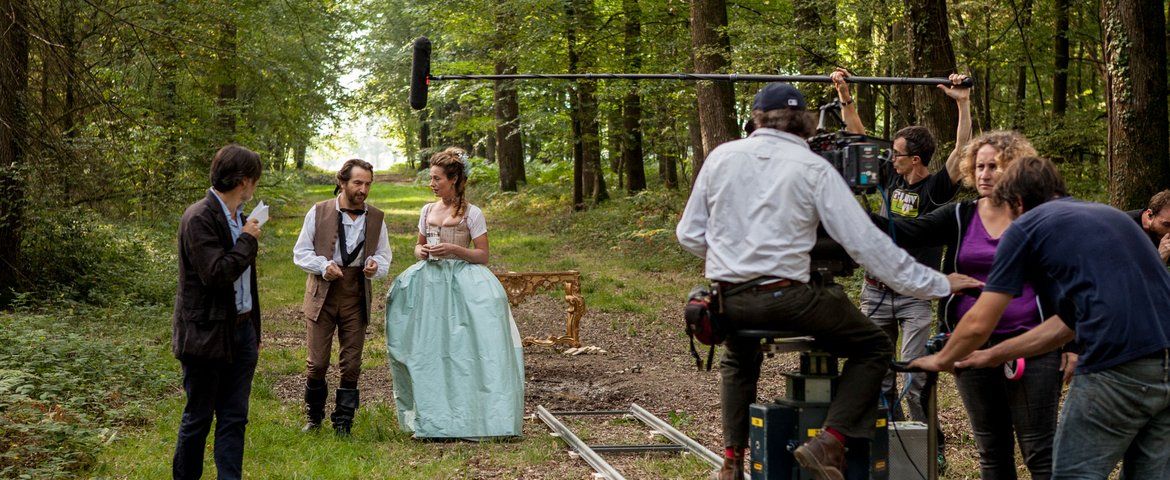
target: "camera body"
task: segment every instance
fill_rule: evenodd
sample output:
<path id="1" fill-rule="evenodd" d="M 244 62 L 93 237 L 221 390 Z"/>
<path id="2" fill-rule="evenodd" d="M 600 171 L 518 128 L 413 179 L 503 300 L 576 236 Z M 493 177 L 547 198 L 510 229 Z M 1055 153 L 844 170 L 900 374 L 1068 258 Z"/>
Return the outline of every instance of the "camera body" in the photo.
<path id="1" fill-rule="evenodd" d="M 819 107 L 819 115 L 816 135 L 807 140 L 811 150 L 825 158 L 838 171 L 855 194 L 867 194 L 877 189 L 883 181 L 881 163 L 891 161 L 892 143 L 886 140 L 869 137 L 865 135 L 849 133 L 843 130 L 831 132 L 829 125 L 844 126 L 841 114 L 841 106 L 839 100 L 834 100 Z"/>
<path id="2" fill-rule="evenodd" d="M 841 131 L 833 133 L 822 133 L 808 139 L 810 149 L 824 158 L 838 171 L 855 194 L 871 193 L 881 185 L 881 163 L 889 161 L 892 144 L 887 141 L 868 137 L 864 135 L 852 134 Z"/>

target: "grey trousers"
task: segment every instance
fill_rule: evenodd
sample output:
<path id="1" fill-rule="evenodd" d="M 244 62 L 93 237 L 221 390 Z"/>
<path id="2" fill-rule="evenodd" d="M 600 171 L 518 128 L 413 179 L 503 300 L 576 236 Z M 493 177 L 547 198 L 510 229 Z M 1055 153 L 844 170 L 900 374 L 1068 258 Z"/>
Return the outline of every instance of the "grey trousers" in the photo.
<path id="1" fill-rule="evenodd" d="M 877 325 L 886 333 L 892 343 L 898 342 L 900 328 L 901 334 L 900 359 L 906 361 L 925 355 L 925 345 L 930 336 L 932 318 L 933 314 L 930 301 L 902 295 L 865 284 L 860 295 L 860 309 Z M 898 398 L 901 392 L 897 385 L 897 378 L 912 378 L 910 388 L 906 395 L 910 420 L 927 422 L 924 407 L 923 389 L 925 384 L 925 374 L 899 374 L 889 371 L 882 382 L 882 396 L 895 420 L 905 419 Z"/>

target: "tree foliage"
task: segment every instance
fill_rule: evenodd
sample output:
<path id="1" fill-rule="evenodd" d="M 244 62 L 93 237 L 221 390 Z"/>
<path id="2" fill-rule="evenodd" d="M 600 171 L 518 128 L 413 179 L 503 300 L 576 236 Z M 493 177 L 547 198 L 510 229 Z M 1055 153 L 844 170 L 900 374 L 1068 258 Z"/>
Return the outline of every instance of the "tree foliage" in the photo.
<path id="1" fill-rule="evenodd" d="M 336 116 L 345 99 L 340 77 L 348 70 L 356 25 L 353 5 L 333 0 L 292 1 L 264 0 L 186 2 L 179 0 L 24 0 L 3 2 L 2 28 L 27 43 L 26 66 L 14 61 L 3 62 L 6 105 L 19 101 L 20 116 L 2 115 L 10 133 L 7 152 L 20 152 L 0 165 L 0 177 L 20 179 L 0 194 L 0 230 L 20 232 L 16 227 L 81 206 L 119 216 L 160 212 L 208 187 L 207 173 L 213 151 L 226 142 L 239 142 L 261 153 L 267 168 L 283 169 L 289 156 L 313 138 L 321 124 Z M 37 260 L 18 254 L 33 242 L 52 242 L 56 239 L 18 237 L 0 271 L 6 279 L 0 301 L 12 291 L 11 287 L 37 283 L 21 273 Z M 4 48 L 4 56 L 15 56 L 16 50 Z M 6 88 L 21 83 L 25 88 Z"/>
<path id="2" fill-rule="evenodd" d="M 730 42 L 729 72 L 824 75 L 836 65 L 865 76 L 945 76 L 951 69 L 974 77 L 973 114 L 976 131 L 1016 127 L 1030 137 L 1044 155 L 1063 161 L 1100 162 L 1106 155 L 1107 100 L 1104 81 L 1106 69 L 1099 3 L 1093 0 L 1009 0 L 1007 4 L 985 0 L 821 0 L 805 2 L 782 0 L 693 1 L 681 0 L 518 0 L 514 1 L 366 0 L 362 9 L 371 21 L 362 56 L 369 80 L 361 97 L 369 110 L 387 113 L 396 120 L 394 132 L 417 159 L 421 145 L 459 145 L 489 159 L 494 138 L 492 83 L 469 81 L 434 82 L 431 86 L 430 107 L 422 113 L 410 111 L 405 101 L 409 83 L 410 41 L 424 34 L 434 42 L 432 74 L 493 73 L 496 62 L 504 59 L 520 73 L 567 73 L 570 69 L 569 35 L 578 35 L 575 52 L 591 72 L 666 73 L 694 71 L 696 59 L 708 58 L 715 49 L 692 42 L 690 18 L 694 8 L 714 6 L 727 11 L 727 25 L 714 28 Z M 611 184 L 626 184 L 622 148 L 637 134 L 643 137 L 642 163 L 660 175 L 647 181 L 651 188 L 670 184 L 665 164 L 685 168 L 687 157 L 700 161 L 706 148 L 695 139 L 734 138 L 740 131 L 719 135 L 697 117 L 704 95 L 697 97 L 694 83 L 609 80 L 596 83 L 596 118 L 605 173 Z M 573 162 L 576 139 L 572 116 L 574 86 L 561 80 L 537 80 L 516 82 L 525 162 Z M 944 144 L 954 137 L 954 104 L 930 87 L 859 88 L 860 110 L 868 123 L 886 136 L 904 126 L 923 123 L 933 128 Z M 731 123 L 742 125 L 759 84 L 735 83 Z M 579 32 L 581 18 L 566 18 L 566 6 L 578 8 L 588 4 L 597 17 L 593 30 Z M 813 104 L 832 99 L 826 84 L 801 84 Z M 637 12 L 640 29 L 636 62 L 630 58 L 630 11 Z M 640 122 L 622 121 L 634 91 L 641 103 Z M 498 29 L 507 29 L 507 45 L 499 45 Z M 709 137 L 690 135 L 698 127 Z M 424 123 L 428 139 L 419 142 Z M 691 175 L 700 162 L 691 162 Z"/>

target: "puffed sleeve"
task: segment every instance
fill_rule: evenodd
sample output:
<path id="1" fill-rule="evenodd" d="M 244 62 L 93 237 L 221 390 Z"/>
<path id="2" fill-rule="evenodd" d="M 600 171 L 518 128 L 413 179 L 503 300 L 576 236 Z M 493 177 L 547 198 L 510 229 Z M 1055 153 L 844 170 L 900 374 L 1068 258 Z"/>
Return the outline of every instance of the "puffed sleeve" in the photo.
<path id="1" fill-rule="evenodd" d="M 481 210 L 477 207 L 473 205 L 469 205 L 466 220 L 470 233 L 472 239 L 478 238 L 487 233 L 486 220 Z"/>

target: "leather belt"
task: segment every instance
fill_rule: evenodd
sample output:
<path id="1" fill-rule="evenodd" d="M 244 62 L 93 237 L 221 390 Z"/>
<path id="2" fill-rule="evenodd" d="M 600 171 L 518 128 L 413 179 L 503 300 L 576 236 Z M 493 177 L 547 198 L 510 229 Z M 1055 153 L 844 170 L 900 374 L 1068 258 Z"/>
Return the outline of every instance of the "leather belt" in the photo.
<path id="1" fill-rule="evenodd" d="M 246 312 L 237 314 L 236 320 L 235 324 L 238 326 L 244 323 L 251 321 L 252 315 L 251 311 Z"/>
<path id="2" fill-rule="evenodd" d="M 893 292 L 894 290 L 887 285 L 876 279 L 867 275 L 864 276 L 865 282 L 869 285 L 879 289 L 888 291 Z"/>
<path id="3" fill-rule="evenodd" d="M 770 283 L 762 284 L 753 286 L 743 291 L 758 293 L 770 292 L 795 285 L 801 284 L 800 282 L 787 279 L 779 279 Z M 748 282 L 738 283 L 719 281 L 719 285 L 724 292 Z"/>

